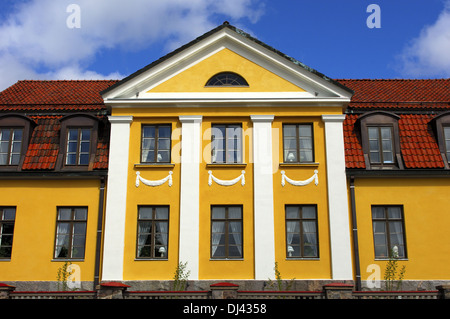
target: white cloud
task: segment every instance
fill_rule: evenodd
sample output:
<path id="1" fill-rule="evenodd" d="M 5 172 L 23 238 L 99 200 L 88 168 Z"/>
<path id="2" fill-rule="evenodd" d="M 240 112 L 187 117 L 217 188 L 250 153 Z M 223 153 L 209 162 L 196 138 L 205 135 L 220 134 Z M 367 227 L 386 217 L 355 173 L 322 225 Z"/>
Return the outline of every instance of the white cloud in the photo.
<path id="1" fill-rule="evenodd" d="M 419 36 L 410 43 L 405 49 L 400 57 L 401 72 L 407 76 L 420 77 L 450 77 L 450 1 L 447 0 L 444 9 L 440 14 L 434 24 L 424 27 Z"/>
<path id="2" fill-rule="evenodd" d="M 232 20 L 248 19 L 251 23 L 257 21 L 262 13 L 263 7 L 259 0 L 131 0 L 127 1 L 119 0 L 32 0 L 20 4 L 17 10 L 0 24 L 0 72 L 0 91 L 20 79 L 57 79 L 70 76 L 80 78 L 107 78 L 111 76 L 123 76 L 111 69 L 111 74 L 103 75 L 88 69 L 99 51 L 107 49 L 117 49 L 135 51 L 150 47 L 153 43 L 166 43 L 166 50 L 170 50 L 193 39 L 218 25 L 215 20 L 219 15 Z M 73 12 L 65 12 L 69 4 L 76 4 L 80 7 L 81 28 L 68 28 L 67 20 Z"/>

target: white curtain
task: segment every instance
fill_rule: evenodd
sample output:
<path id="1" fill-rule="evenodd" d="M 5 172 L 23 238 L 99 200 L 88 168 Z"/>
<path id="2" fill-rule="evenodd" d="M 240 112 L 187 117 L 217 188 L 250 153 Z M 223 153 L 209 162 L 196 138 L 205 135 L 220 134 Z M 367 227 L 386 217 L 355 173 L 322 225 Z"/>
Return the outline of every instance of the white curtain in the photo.
<path id="1" fill-rule="evenodd" d="M 287 241 L 288 247 L 292 244 L 293 236 L 294 238 L 294 234 L 296 227 L 298 230 L 298 227 L 297 227 L 299 223 L 297 222 L 287 222 Z M 289 257 L 290 255 L 291 257 L 291 252 L 289 252 Z M 287 250 L 289 251 L 289 249 Z"/>
<path id="2" fill-rule="evenodd" d="M 68 238 L 70 224 L 68 223 L 58 223 L 57 230 L 57 234 L 56 249 L 57 249 L 55 258 L 56 257 L 60 256 L 61 251 L 64 246 L 68 247 L 68 243 L 66 241 Z"/>
<path id="3" fill-rule="evenodd" d="M 214 257 L 222 236 L 224 236 L 224 229 L 225 223 L 223 222 L 213 222 L 212 229 L 213 234 L 212 237 L 212 256 Z"/>
<path id="4" fill-rule="evenodd" d="M 306 239 L 304 243 L 304 247 L 307 244 L 312 244 L 307 246 L 313 250 L 313 256 L 317 256 L 317 252 L 316 231 L 316 226 L 315 222 L 311 221 L 307 221 L 309 222 L 303 222 L 303 229 Z"/>
<path id="5" fill-rule="evenodd" d="M 239 222 L 230 222 L 230 224 L 231 230 L 233 234 L 233 238 L 235 242 L 239 252 L 240 256 L 242 256 L 242 243 L 241 234 L 242 236 L 241 229 L 241 223 Z"/>

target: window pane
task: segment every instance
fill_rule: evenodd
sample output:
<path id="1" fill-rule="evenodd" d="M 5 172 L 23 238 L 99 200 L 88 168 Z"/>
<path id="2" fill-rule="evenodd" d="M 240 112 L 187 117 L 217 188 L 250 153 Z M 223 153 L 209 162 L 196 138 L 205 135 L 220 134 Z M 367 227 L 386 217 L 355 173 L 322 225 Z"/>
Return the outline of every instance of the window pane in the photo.
<path id="1" fill-rule="evenodd" d="M 169 126 L 159 126 L 158 137 L 161 138 L 166 138 L 170 139 L 171 135 L 171 127 Z"/>
<path id="2" fill-rule="evenodd" d="M 156 210 L 156 219 L 168 219 L 168 213 L 169 215 L 168 208 L 169 207 L 157 207 Z"/>
<path id="3" fill-rule="evenodd" d="M 71 220 L 72 218 L 72 210 L 69 208 L 60 208 L 59 211 L 59 220 Z"/>
<path id="4" fill-rule="evenodd" d="M 4 208 L 3 211 L 3 220 L 14 220 L 15 218 L 15 208 Z"/>
<path id="5" fill-rule="evenodd" d="M 286 218 L 289 219 L 296 219 L 300 218 L 299 207 L 293 206 L 287 206 L 286 209 Z"/>
<path id="6" fill-rule="evenodd" d="M 155 136 L 155 127 L 153 126 L 144 126 L 143 129 L 143 137 L 146 138 L 150 137 L 154 138 Z"/>
<path id="7" fill-rule="evenodd" d="M 81 131 L 81 135 L 80 140 L 84 141 L 88 141 L 90 140 L 91 130 L 89 129 L 82 129 Z"/>
<path id="8" fill-rule="evenodd" d="M 401 207 L 389 207 L 388 210 L 388 215 L 390 219 L 400 219 L 402 218 Z"/>
<path id="9" fill-rule="evenodd" d="M 313 160 L 312 155 L 312 151 L 300 151 L 300 161 L 303 162 L 311 162 Z"/>
<path id="10" fill-rule="evenodd" d="M 242 214 L 241 207 L 229 207 L 228 210 L 228 218 L 231 219 L 240 219 L 242 218 Z"/>
<path id="11" fill-rule="evenodd" d="M 305 218 L 311 219 L 315 219 L 316 217 L 316 210 L 314 206 L 304 206 L 302 209 L 302 218 L 307 219 Z"/>
<path id="12" fill-rule="evenodd" d="M 378 129 L 375 127 L 369 127 L 368 129 L 368 133 L 369 139 L 378 139 Z"/>
<path id="13" fill-rule="evenodd" d="M 215 219 L 225 219 L 225 207 L 213 207 L 212 210 L 212 218 Z"/>
<path id="14" fill-rule="evenodd" d="M 289 137 L 296 137 L 297 133 L 296 132 L 296 126 L 294 125 L 285 125 L 284 128 L 283 132 L 284 136 Z"/>
<path id="15" fill-rule="evenodd" d="M 139 219 L 152 219 L 153 217 L 153 209 L 150 207 L 140 207 L 139 210 Z"/>
<path id="16" fill-rule="evenodd" d="M 299 137 L 311 137 L 312 135 L 312 130 L 311 125 L 299 125 Z"/>
<path id="17" fill-rule="evenodd" d="M 387 127 L 382 127 L 380 128 L 381 132 L 381 137 L 384 141 L 386 139 L 390 140 L 391 138 L 391 128 Z"/>
<path id="18" fill-rule="evenodd" d="M 373 163 L 379 163 L 380 161 L 380 156 L 379 152 L 370 152 L 369 157 L 370 157 L 370 161 Z"/>

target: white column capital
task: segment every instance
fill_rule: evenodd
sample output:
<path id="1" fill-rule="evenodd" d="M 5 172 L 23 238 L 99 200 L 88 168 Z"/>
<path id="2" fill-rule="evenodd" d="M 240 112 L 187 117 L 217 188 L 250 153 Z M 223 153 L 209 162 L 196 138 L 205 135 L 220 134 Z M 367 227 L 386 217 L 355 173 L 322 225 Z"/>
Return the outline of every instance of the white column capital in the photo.
<path id="1" fill-rule="evenodd" d="M 133 116 L 108 116 L 108 119 L 110 123 L 115 124 L 115 123 L 122 124 L 128 124 L 132 122 L 133 120 Z"/>
<path id="2" fill-rule="evenodd" d="M 184 116 L 179 116 L 179 119 L 181 123 L 201 123 L 203 117 L 200 115 L 186 115 Z"/>
<path id="3" fill-rule="evenodd" d="M 325 122 L 343 122 L 345 120 L 346 116 L 345 114 L 340 114 L 336 115 L 322 115 L 322 120 Z"/>
<path id="4" fill-rule="evenodd" d="M 250 117 L 253 122 L 272 122 L 274 119 L 274 115 L 251 115 Z"/>

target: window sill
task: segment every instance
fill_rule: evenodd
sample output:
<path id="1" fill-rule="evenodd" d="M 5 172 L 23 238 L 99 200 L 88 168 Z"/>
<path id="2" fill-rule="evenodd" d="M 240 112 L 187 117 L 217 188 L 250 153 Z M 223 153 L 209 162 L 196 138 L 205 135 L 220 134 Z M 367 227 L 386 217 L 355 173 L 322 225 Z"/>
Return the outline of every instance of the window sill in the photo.
<path id="1" fill-rule="evenodd" d="M 208 163 L 207 162 L 206 167 L 211 168 L 220 168 L 224 167 L 237 168 L 244 168 L 248 165 L 245 163 Z"/>
<path id="2" fill-rule="evenodd" d="M 168 261 L 168 258 L 135 258 L 134 261 Z"/>
<path id="3" fill-rule="evenodd" d="M 388 261 L 391 259 L 388 257 L 384 258 L 374 258 L 375 261 Z M 408 261 L 408 258 L 395 258 L 392 260 L 404 261 Z"/>
<path id="4" fill-rule="evenodd" d="M 313 162 L 309 163 L 280 163 L 279 166 L 282 167 L 318 167 L 319 165 L 319 163 Z"/>
<path id="5" fill-rule="evenodd" d="M 286 261 L 320 261 L 320 258 L 318 257 L 310 257 L 312 258 L 304 257 L 286 257 Z"/>
<path id="6" fill-rule="evenodd" d="M 245 259 L 243 258 L 210 258 L 210 261 L 242 261 Z"/>
<path id="7" fill-rule="evenodd" d="M 134 167 L 137 168 L 172 168 L 176 165 L 172 163 L 146 163 L 144 164 L 134 164 Z"/>
<path id="8" fill-rule="evenodd" d="M 63 258 L 59 259 L 55 258 L 50 261 L 55 262 L 83 262 L 86 260 L 82 259 L 77 259 Z"/>

